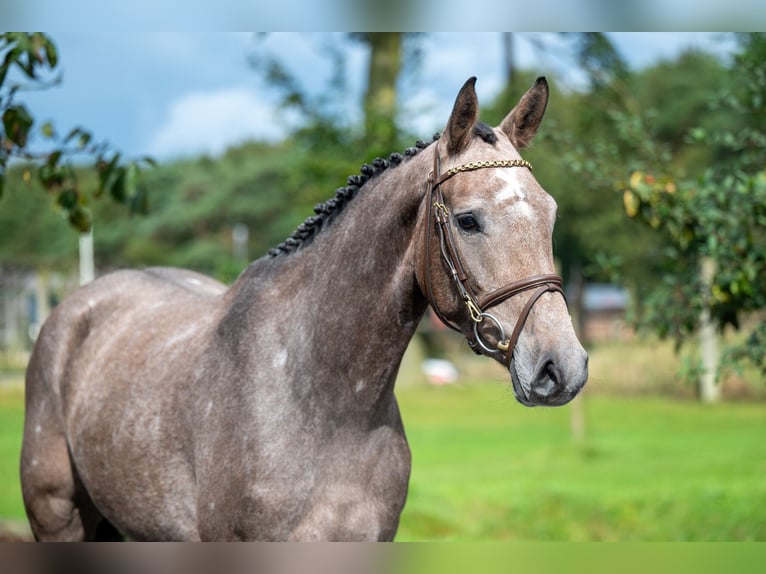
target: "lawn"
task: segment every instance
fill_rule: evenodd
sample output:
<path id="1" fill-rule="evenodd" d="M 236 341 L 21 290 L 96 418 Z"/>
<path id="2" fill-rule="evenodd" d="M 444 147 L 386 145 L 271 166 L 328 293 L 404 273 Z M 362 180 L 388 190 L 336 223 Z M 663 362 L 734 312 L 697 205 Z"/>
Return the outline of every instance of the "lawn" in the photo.
<path id="1" fill-rule="evenodd" d="M 20 382 L 0 382 L 0 536 L 5 529 L 18 530 L 26 529 L 19 527 L 19 521 L 25 520 L 25 515 L 20 493 L 19 476 L 19 459 L 23 421 L 23 387 Z M 9 521 L 15 523 L 10 525 L 4 524 Z"/>
<path id="2" fill-rule="evenodd" d="M 574 441 L 570 429 L 571 407 L 528 409 L 515 402 L 508 384 L 499 377 L 447 386 L 430 386 L 413 380 L 399 385 L 397 394 L 413 454 L 413 467 L 409 494 L 396 540 L 682 541 L 687 540 L 766 540 L 766 401 L 732 402 L 706 407 L 691 399 L 642 393 L 618 393 L 605 382 L 591 386 L 581 400 L 586 422 L 585 439 Z M 19 382 L 0 384 L 0 529 L 24 530 L 25 521 L 18 480 L 18 460 L 21 437 L 23 390 Z"/>
<path id="3" fill-rule="evenodd" d="M 413 470 L 408 499 L 397 540 L 683 541 L 688 540 L 766 540 L 766 408 L 765 403 L 742 403 L 705 406 L 695 402 L 657 397 L 624 398 L 607 395 L 583 396 L 587 436 L 581 441 L 573 441 L 570 429 L 570 407 L 528 409 L 516 404 L 508 388 L 497 382 L 448 387 L 411 386 L 397 392 L 413 454 Z"/>

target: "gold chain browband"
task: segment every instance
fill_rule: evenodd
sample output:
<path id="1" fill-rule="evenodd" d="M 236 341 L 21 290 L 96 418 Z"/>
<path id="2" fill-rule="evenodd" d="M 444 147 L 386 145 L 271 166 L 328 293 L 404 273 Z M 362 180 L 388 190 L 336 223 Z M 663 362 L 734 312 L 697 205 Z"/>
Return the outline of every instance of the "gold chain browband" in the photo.
<path id="1" fill-rule="evenodd" d="M 457 173 L 475 170 L 484 168 L 501 167 L 527 167 L 531 172 L 532 166 L 527 160 L 519 159 L 513 159 L 511 160 L 477 161 L 464 164 L 454 167 L 446 171 L 442 175 L 442 179 L 445 179 Z"/>

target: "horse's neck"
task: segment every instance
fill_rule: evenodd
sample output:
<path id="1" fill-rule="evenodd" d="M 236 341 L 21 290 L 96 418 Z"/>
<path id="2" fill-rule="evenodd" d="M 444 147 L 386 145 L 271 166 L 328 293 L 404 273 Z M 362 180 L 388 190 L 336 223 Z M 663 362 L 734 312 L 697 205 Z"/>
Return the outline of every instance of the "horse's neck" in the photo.
<path id="1" fill-rule="evenodd" d="M 305 297 L 319 305 L 316 319 L 328 333 L 337 329 L 367 340 L 378 338 L 380 329 L 414 329 L 425 308 L 420 303 L 415 278 L 416 225 L 424 191 L 425 175 L 415 167 L 415 162 L 424 158 L 413 158 L 413 164 L 390 169 L 375 180 L 369 182 L 346 211 L 335 229 L 331 228 L 317 238 L 315 245 L 305 251 L 315 279 L 306 286 Z"/>
<path id="2" fill-rule="evenodd" d="M 282 346 L 276 352 L 304 374 L 302 384 L 324 386 L 331 385 L 342 395 L 351 388 L 351 397 L 375 386 L 378 394 L 391 386 L 402 356 L 426 307 L 426 302 L 417 286 L 415 272 L 417 223 L 430 163 L 428 153 L 421 153 L 398 166 L 389 168 L 367 182 L 331 225 L 316 236 L 312 243 L 289 255 L 282 255 L 263 264 L 271 268 L 267 278 L 258 276 L 256 263 L 250 281 L 259 282 L 257 304 L 261 310 L 250 329 L 264 329 L 264 317 L 274 322 L 271 328 Z M 270 306 L 269 314 L 264 313 L 264 306 Z"/>

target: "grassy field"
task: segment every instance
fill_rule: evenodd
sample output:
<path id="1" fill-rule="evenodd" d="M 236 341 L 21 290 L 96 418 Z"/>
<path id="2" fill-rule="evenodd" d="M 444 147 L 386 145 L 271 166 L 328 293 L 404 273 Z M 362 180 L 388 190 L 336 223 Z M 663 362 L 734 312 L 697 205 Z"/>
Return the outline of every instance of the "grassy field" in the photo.
<path id="1" fill-rule="evenodd" d="M 692 402 L 649 397 L 627 398 L 600 395 L 583 397 L 587 432 L 583 441 L 573 441 L 570 429 L 570 406 L 557 409 L 526 409 L 515 403 L 508 390 L 495 382 L 454 387 L 408 388 L 398 393 L 413 454 L 413 472 L 408 499 L 397 540 L 494 540 L 603 541 L 766 540 L 766 443 L 762 440 L 766 424 L 766 404 L 730 404 L 708 407 Z"/>
<path id="2" fill-rule="evenodd" d="M 23 533 L 27 530 L 23 505 L 21 499 L 18 473 L 23 419 L 23 387 L 19 378 L 18 382 L 6 381 L 0 383 L 0 540 L 2 540 L 4 531 Z"/>
<path id="3" fill-rule="evenodd" d="M 677 382 L 677 374 L 669 365 L 674 356 L 666 347 L 643 347 L 640 353 L 618 344 L 591 353 L 591 380 L 581 404 L 586 424 L 585 438 L 574 441 L 569 425 L 573 407 L 525 409 L 515 401 L 503 373 L 486 361 L 474 364 L 471 356 L 458 366 L 478 377 L 450 386 L 424 385 L 411 355 L 405 362 L 397 392 L 413 456 L 413 469 L 408 498 L 397 539 L 402 541 L 425 540 L 659 541 L 766 540 L 766 401 L 738 400 L 708 407 L 695 402 L 691 390 Z M 26 528 L 18 481 L 18 459 L 21 435 L 23 391 L 20 382 L 0 383 L 0 527 L 21 532 Z"/>

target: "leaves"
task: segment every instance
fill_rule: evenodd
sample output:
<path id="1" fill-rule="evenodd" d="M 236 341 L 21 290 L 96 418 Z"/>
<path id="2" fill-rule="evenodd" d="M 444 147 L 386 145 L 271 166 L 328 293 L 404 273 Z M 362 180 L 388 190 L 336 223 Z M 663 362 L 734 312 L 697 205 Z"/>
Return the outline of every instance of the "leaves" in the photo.
<path id="1" fill-rule="evenodd" d="M 40 130 L 43 136 L 48 139 L 51 139 L 55 137 L 55 133 L 53 125 L 51 122 L 46 122 L 41 126 Z"/>
<path id="2" fill-rule="evenodd" d="M 720 328 L 731 325 L 738 329 L 742 315 L 766 309 L 766 157 L 763 144 L 766 139 L 766 107 L 763 96 L 766 92 L 766 76 L 763 72 L 763 61 L 753 53 L 766 54 L 766 39 L 761 35 L 745 35 L 743 52 L 737 56 L 738 67 L 727 82 L 726 93 L 716 100 L 716 109 L 728 113 L 727 124 L 715 131 L 700 127 L 692 127 L 686 135 L 685 143 L 704 147 L 715 161 L 700 174 L 688 178 L 632 172 L 623 194 L 624 208 L 628 216 L 652 229 L 664 240 L 667 270 L 661 286 L 653 286 L 645 300 L 643 324 L 663 336 L 673 336 L 679 344 L 696 334 L 700 310 L 706 307 Z M 766 373 L 766 346 L 762 344 L 764 327 L 761 321 L 742 349 L 728 355 L 739 360 L 747 358 Z M 715 260 L 716 272 L 711 285 L 702 286 L 698 278 L 698 265 L 703 258 Z"/>
<path id="3" fill-rule="evenodd" d="M 52 122 L 47 121 L 40 126 L 40 134 L 54 146 L 43 154 L 30 148 L 30 133 L 35 121 L 30 111 L 23 105 L 14 101 L 20 89 L 24 87 L 44 89 L 52 84 L 45 78 L 45 73 L 54 72 L 59 62 L 58 50 L 52 40 L 43 33 L 1 33 L 0 38 L 0 109 L 2 113 L 2 132 L 0 136 L 0 196 L 3 190 L 6 166 L 11 155 L 37 164 L 36 174 L 38 182 L 55 198 L 55 203 L 71 226 L 80 232 L 89 230 L 91 223 L 91 214 L 87 207 L 87 194 L 83 191 L 73 163 L 75 158 L 85 156 L 93 158 L 93 167 L 98 175 L 98 184 L 92 195 L 99 196 L 106 191 L 113 200 L 126 206 L 131 213 L 144 213 L 149 209 L 146 188 L 142 185 L 141 171 L 143 167 L 155 165 L 152 159 L 124 160 L 119 153 L 110 151 L 107 142 L 96 142 L 91 131 L 78 126 L 68 131 L 63 138 L 59 137 Z M 28 84 L 6 84 L 15 68 L 27 80 Z M 30 170 L 26 169 L 24 180 L 28 182 Z"/>
<path id="4" fill-rule="evenodd" d="M 27 143 L 27 139 L 29 131 L 34 122 L 32 117 L 23 105 L 15 105 L 7 108 L 3 113 L 2 120 L 6 138 L 20 148 L 24 148 Z"/>

